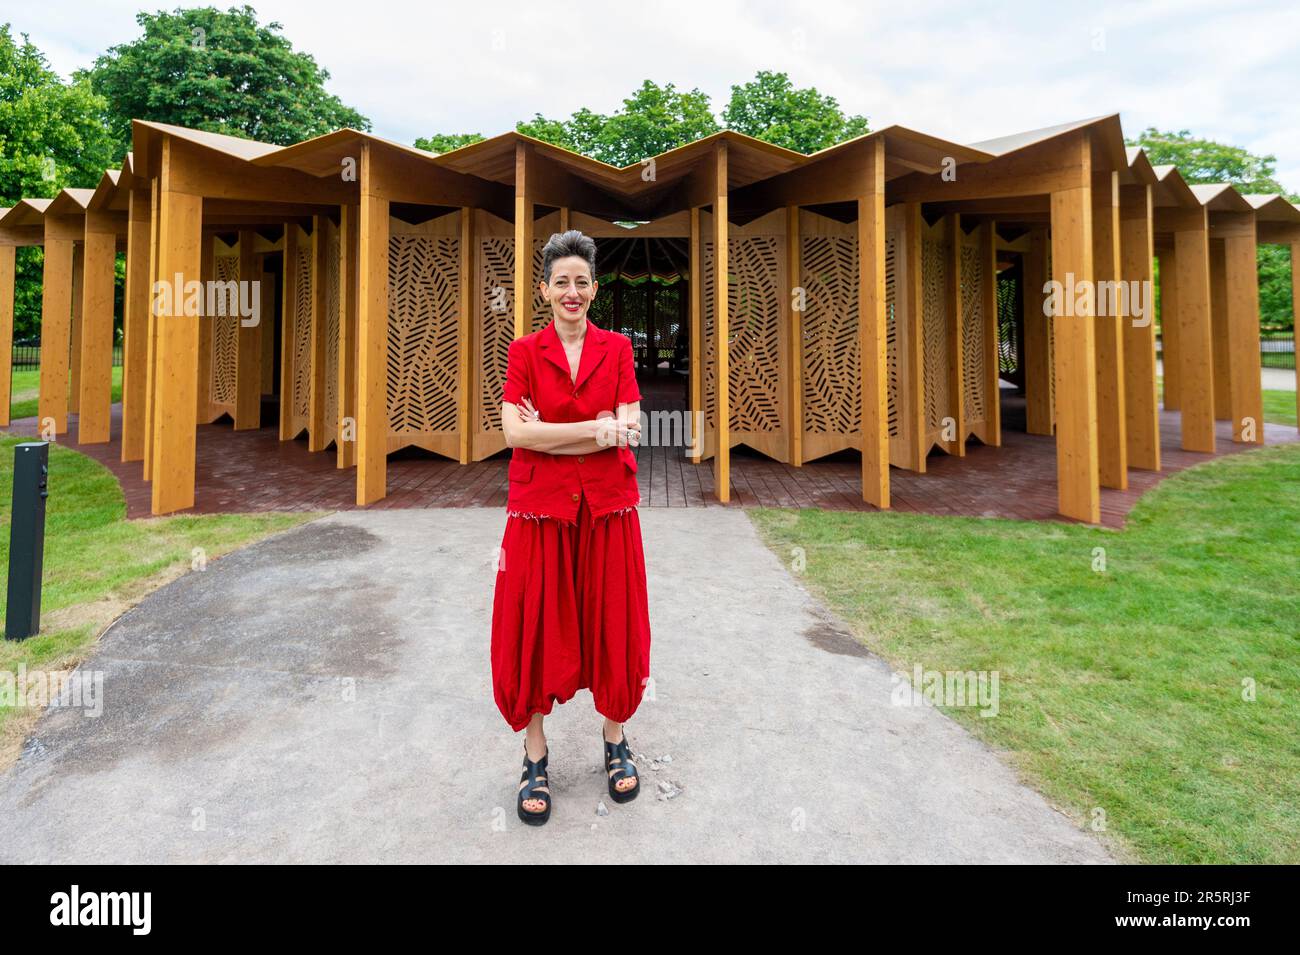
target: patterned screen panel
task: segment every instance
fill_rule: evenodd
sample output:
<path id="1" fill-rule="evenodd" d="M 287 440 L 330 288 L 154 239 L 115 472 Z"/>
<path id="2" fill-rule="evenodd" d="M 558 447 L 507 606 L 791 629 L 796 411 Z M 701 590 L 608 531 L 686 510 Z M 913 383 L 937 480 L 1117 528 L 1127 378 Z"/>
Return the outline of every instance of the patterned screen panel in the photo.
<path id="1" fill-rule="evenodd" d="M 233 315 L 216 315 L 212 317 L 211 402 L 215 411 L 223 411 L 233 416 L 235 412 L 237 388 L 237 359 L 239 319 L 236 308 Z M 216 255 L 213 260 L 214 280 L 224 283 L 239 281 L 239 255 Z"/>
<path id="2" fill-rule="evenodd" d="M 848 438 L 860 434 L 860 388 L 858 342 L 858 249 L 855 235 L 805 235 L 801 237 L 802 280 L 806 307 L 802 317 L 803 389 L 804 433 Z"/>
<path id="3" fill-rule="evenodd" d="M 327 263 L 324 276 L 326 295 L 324 323 L 326 360 L 324 382 L 324 425 L 325 443 L 336 440 L 338 435 L 339 393 L 338 385 L 340 321 L 340 228 L 326 219 L 325 226 Z"/>
<path id="4" fill-rule="evenodd" d="M 987 419 L 987 406 L 985 362 L 985 345 L 984 284 L 987 279 L 984 259 L 977 241 L 973 243 L 964 242 L 961 251 L 962 384 L 963 392 L 963 411 L 967 430 Z"/>
<path id="5" fill-rule="evenodd" d="M 310 343 L 313 285 L 312 250 L 310 237 L 300 232 L 294 262 L 293 317 L 292 336 L 293 374 L 290 409 L 290 434 L 297 435 L 308 426 L 310 397 L 311 364 Z"/>
<path id="6" fill-rule="evenodd" d="M 426 446 L 432 435 L 457 431 L 460 239 L 452 237 L 416 235 L 392 235 L 389 241 L 389 271 L 388 402 L 390 450 L 412 445 Z"/>
<path id="7" fill-rule="evenodd" d="M 484 237 L 479 240 L 479 287 L 481 350 L 478 426 L 480 432 L 498 431 L 500 427 L 500 399 L 504 388 L 509 346 L 514 337 L 513 288 L 514 241 L 509 237 Z"/>
<path id="8" fill-rule="evenodd" d="M 949 267 L 949 247 L 941 221 L 933 230 L 923 227 L 922 248 L 922 315 L 923 337 L 923 374 L 927 439 L 934 440 L 942 428 L 943 419 L 951 414 L 948 369 L 949 339 L 949 321 L 946 292 Z"/>

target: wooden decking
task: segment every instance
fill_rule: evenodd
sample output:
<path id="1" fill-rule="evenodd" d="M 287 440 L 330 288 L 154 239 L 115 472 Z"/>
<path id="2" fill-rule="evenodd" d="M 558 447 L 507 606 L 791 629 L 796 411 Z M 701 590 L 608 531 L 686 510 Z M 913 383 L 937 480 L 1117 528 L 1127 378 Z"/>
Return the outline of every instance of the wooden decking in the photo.
<path id="1" fill-rule="evenodd" d="M 1052 438 L 1024 434 L 1024 400 L 1003 392 L 1003 448 L 989 448 L 971 440 L 965 459 L 934 452 L 927 461 L 927 474 L 890 469 L 894 511 L 1061 521 L 1057 513 L 1055 444 Z M 285 510 L 354 509 L 355 471 L 335 468 L 335 452 L 308 453 L 305 438 L 281 443 L 274 427 L 236 433 L 225 419 L 198 428 L 197 513 Z M 644 446 L 637 450 L 643 507 L 781 506 L 871 511 L 860 498 L 860 463 L 856 452 L 843 452 L 796 469 L 737 446 L 732 453 L 732 501 L 726 506 L 715 501 L 712 464 L 691 465 L 680 447 Z M 371 508 L 505 506 L 508 450 L 486 461 L 464 466 L 418 450 L 392 454 L 388 466 L 388 496 Z M 1161 416 L 1163 472 L 1129 471 L 1129 490 L 1101 490 L 1102 524 L 1118 528 L 1141 495 L 1170 474 L 1215 457 L 1179 450 L 1179 414 L 1169 411 Z M 142 479 L 140 462 L 123 464 L 120 459 L 120 405 L 114 405 L 110 443 L 80 446 L 76 442 L 77 415 L 69 416 L 70 433 L 61 441 L 101 462 L 117 476 L 125 495 L 129 517 L 147 517 L 150 512 L 150 488 Z M 1267 444 L 1297 441 L 1296 428 L 1268 425 L 1264 431 Z M 1245 450 L 1232 442 L 1228 422 L 1218 423 L 1218 454 Z M 25 436 L 36 435 L 36 418 L 16 420 L 8 432 Z M 672 407 L 678 400 L 663 392 L 647 396 L 645 406 Z M 58 471 L 51 475 L 51 494 L 58 494 Z"/>

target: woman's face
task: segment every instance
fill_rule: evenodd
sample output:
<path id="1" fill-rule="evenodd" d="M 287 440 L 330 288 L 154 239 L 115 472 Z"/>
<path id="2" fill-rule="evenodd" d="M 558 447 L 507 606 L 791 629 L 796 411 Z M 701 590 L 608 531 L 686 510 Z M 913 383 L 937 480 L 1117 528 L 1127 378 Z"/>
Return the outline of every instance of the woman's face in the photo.
<path id="1" fill-rule="evenodd" d="M 541 291 L 551 306 L 556 323 L 577 325 L 585 322 L 588 310 L 598 287 L 592 276 L 587 260 L 579 256 L 569 256 L 555 260 L 552 264 L 551 282 L 541 282 Z"/>

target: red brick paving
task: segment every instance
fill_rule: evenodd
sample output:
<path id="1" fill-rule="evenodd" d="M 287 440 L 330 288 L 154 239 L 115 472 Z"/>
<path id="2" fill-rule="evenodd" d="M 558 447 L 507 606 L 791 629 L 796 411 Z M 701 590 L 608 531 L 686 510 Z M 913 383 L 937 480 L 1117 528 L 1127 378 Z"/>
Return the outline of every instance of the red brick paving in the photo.
<path id="1" fill-rule="evenodd" d="M 1054 439 L 1024 433 L 1024 400 L 1003 393 L 1003 447 L 991 449 L 971 440 L 964 459 L 933 452 L 924 475 L 896 469 L 890 471 L 894 511 L 1057 521 Z M 355 471 L 335 468 L 335 452 L 308 453 L 305 438 L 280 443 L 274 426 L 236 433 L 225 419 L 198 428 L 196 507 L 189 513 L 355 509 Z M 690 465 L 680 448 L 643 446 L 637 451 L 643 506 L 787 506 L 869 511 L 876 509 L 860 500 L 860 460 L 856 452 L 842 452 L 796 469 L 738 446 L 732 450 L 732 503 L 721 505 L 715 500 L 712 464 Z M 388 496 L 371 508 L 505 506 L 507 453 L 465 467 L 422 451 L 408 450 L 391 455 L 388 464 Z M 1101 490 L 1102 524 L 1119 528 L 1141 495 L 1170 474 L 1217 456 L 1180 450 L 1178 412 L 1164 412 L 1161 417 L 1163 471 L 1159 473 L 1130 469 L 1128 490 Z M 77 415 L 69 415 L 70 433 L 60 440 L 104 464 L 116 475 L 125 494 L 129 518 L 150 516 L 150 487 L 142 480 L 140 462 L 120 462 L 120 405 L 114 405 L 110 443 L 80 446 L 76 442 Z M 1297 441 L 1296 428 L 1265 425 L 1266 444 Z M 1218 423 L 1218 455 L 1246 449 L 1232 442 L 1229 423 Z M 35 436 L 36 418 L 17 419 L 8 430 L 15 435 Z M 647 395 L 646 407 L 682 407 L 671 395 Z M 51 489 L 57 494 L 57 474 Z"/>

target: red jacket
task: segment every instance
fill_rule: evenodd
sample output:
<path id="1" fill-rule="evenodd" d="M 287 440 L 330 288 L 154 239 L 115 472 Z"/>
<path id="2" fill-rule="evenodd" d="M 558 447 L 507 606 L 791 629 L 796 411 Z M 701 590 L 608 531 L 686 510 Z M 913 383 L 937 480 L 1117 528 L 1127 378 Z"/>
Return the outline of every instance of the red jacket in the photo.
<path id="1" fill-rule="evenodd" d="M 571 380 L 568 359 L 552 320 L 544 329 L 512 341 L 508 350 L 508 367 L 501 401 L 518 404 L 527 396 L 546 422 L 572 422 L 597 418 L 602 410 L 615 414 L 619 404 L 637 402 L 642 398 L 636 381 L 631 341 L 627 336 L 597 327 L 588 318 L 576 382 Z M 580 495 L 584 495 L 593 518 L 640 503 L 636 458 L 630 448 L 609 447 L 586 455 L 553 454 L 516 446 L 509 465 L 508 514 L 576 522 Z"/>

